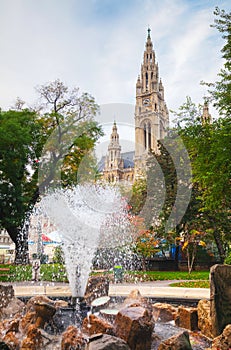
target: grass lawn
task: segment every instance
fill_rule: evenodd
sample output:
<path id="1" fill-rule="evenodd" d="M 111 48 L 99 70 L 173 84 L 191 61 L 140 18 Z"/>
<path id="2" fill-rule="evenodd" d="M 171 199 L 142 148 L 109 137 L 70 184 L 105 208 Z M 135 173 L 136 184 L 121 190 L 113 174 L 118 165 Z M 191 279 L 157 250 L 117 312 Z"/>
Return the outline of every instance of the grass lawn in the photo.
<path id="1" fill-rule="evenodd" d="M 9 268 L 9 272 L 1 271 L 0 272 L 0 282 L 29 281 L 33 280 L 32 279 L 32 269 L 31 265 L 0 265 L 0 268 Z M 64 282 L 68 282 L 66 271 L 64 266 L 60 264 L 42 264 L 40 270 L 41 280 L 43 281 Z"/>
<path id="2" fill-rule="evenodd" d="M 189 287 L 195 287 L 208 288 L 209 284 L 209 271 L 194 271 L 190 273 L 183 271 L 125 271 L 124 277 L 124 281 L 132 283 L 143 281 L 173 280 L 186 280 L 192 282 L 182 282 L 176 286 Z M 32 280 L 32 269 L 30 265 L 23 266 L 9 265 L 0 265 L 0 268 L 7 268 L 11 269 L 8 272 L 0 271 L 0 282 L 28 281 Z M 68 282 L 65 266 L 60 264 L 43 264 L 40 269 L 41 279 L 43 281 L 64 282 Z M 107 271 L 102 274 L 107 275 L 111 280 L 113 280 L 113 275 L 112 271 Z M 94 272 L 94 274 L 99 274 L 101 273 Z"/>
<path id="3" fill-rule="evenodd" d="M 145 271 L 147 272 L 139 271 L 132 271 L 128 273 L 129 278 L 132 279 L 138 279 L 143 281 L 147 281 L 168 280 L 209 280 L 209 271 L 192 271 L 190 275 L 187 271 Z"/>
<path id="4" fill-rule="evenodd" d="M 171 287 L 176 287 L 193 288 L 210 288 L 210 282 L 208 281 L 199 280 L 197 281 L 191 281 L 175 283 L 170 284 Z"/>

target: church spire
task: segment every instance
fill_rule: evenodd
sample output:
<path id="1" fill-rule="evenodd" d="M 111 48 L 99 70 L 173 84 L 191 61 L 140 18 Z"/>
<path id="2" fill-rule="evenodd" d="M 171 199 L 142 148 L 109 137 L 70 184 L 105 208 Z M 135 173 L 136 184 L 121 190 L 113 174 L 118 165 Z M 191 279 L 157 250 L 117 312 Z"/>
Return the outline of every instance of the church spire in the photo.
<path id="1" fill-rule="evenodd" d="M 147 39 L 151 39 L 150 34 L 151 30 L 148 26 L 148 34 Z"/>
<path id="2" fill-rule="evenodd" d="M 209 112 L 209 107 L 207 99 L 206 101 L 205 99 L 203 109 L 203 113 L 201 119 L 203 125 L 206 124 L 210 124 L 212 122 L 212 118 L 210 113 Z"/>
<path id="3" fill-rule="evenodd" d="M 150 34 L 151 30 L 148 26 L 148 29 L 140 75 L 138 77 L 136 85 L 136 99 L 135 122 L 135 167 L 136 175 L 146 167 L 146 159 L 150 150 L 157 151 L 157 140 L 162 139 L 166 136 L 168 124 L 168 112 L 164 97 L 164 88 L 162 82 L 159 77 L 159 68 L 157 63 Z"/>

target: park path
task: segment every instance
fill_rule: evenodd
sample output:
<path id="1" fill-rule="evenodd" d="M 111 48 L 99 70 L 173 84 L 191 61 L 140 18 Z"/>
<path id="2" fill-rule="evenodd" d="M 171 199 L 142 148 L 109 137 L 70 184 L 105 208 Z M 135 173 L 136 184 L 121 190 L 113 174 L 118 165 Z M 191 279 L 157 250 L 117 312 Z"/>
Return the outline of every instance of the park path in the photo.
<path id="1" fill-rule="evenodd" d="M 109 288 L 109 296 L 128 296 L 131 291 L 135 289 L 139 290 L 142 296 L 146 297 L 161 298 L 169 298 L 194 299 L 198 300 L 203 299 L 210 299 L 210 290 L 206 288 L 195 288 L 173 287 L 168 286 L 172 283 L 182 281 L 176 280 L 172 280 L 170 281 L 155 281 L 149 282 L 127 283 L 110 283 Z M 71 296 L 69 284 L 65 283 L 41 282 L 32 282 L 13 282 L 12 284 L 14 288 L 16 297 L 29 297 L 37 295 L 44 295 L 58 297 L 67 297 Z M 8 282 L 3 284 L 9 284 Z"/>

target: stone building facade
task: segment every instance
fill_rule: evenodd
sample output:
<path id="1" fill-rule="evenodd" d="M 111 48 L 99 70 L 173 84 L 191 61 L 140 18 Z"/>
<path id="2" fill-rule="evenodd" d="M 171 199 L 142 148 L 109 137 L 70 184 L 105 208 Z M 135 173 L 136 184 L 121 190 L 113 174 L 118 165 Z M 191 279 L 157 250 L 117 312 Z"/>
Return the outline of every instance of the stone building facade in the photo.
<path id="1" fill-rule="evenodd" d="M 133 151 L 129 152 L 121 153 L 121 146 L 119 140 L 119 136 L 116 123 L 115 121 L 112 128 L 112 132 L 110 137 L 110 141 L 107 152 L 106 156 L 102 158 L 101 163 L 101 167 L 99 170 L 101 171 L 103 179 L 108 182 L 133 182 L 134 176 L 134 160 L 133 162 L 134 155 Z"/>
<path id="2" fill-rule="evenodd" d="M 169 124 L 169 115 L 164 96 L 164 88 L 161 80 L 159 77 L 159 69 L 157 61 L 156 63 L 155 53 L 153 49 L 153 45 L 150 34 L 150 29 L 148 29 L 148 33 L 145 50 L 143 56 L 143 61 L 141 67 L 141 71 L 136 84 L 136 95 L 135 118 L 135 175 L 137 176 L 145 166 L 145 165 L 149 150 L 157 151 L 157 140 L 162 139 L 166 136 Z"/>
<path id="3" fill-rule="evenodd" d="M 169 116 L 164 97 L 164 88 L 161 80 L 159 77 L 159 69 L 156 60 L 150 33 L 150 28 L 148 32 L 140 75 L 138 77 L 136 85 L 135 127 L 135 151 L 126 153 L 121 153 L 121 147 L 119 143 L 119 138 L 116 123 L 114 123 L 107 155 L 101 159 L 100 171 L 106 181 L 112 182 L 116 182 L 125 180 L 133 182 L 134 179 L 143 173 L 146 167 L 146 162 L 149 151 L 157 151 L 157 140 L 164 138 L 166 136 L 169 124 Z"/>

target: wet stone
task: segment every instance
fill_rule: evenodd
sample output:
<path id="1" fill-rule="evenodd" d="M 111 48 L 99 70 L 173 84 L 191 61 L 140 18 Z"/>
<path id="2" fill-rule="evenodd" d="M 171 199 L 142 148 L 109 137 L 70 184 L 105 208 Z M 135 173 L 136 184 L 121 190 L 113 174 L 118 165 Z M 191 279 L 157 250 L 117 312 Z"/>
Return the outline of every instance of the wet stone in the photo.
<path id="1" fill-rule="evenodd" d="M 202 334 L 209 338 L 213 338 L 212 331 L 211 319 L 210 314 L 210 301 L 208 300 L 200 300 L 198 303 L 197 311 L 198 315 L 198 327 Z"/>
<path id="2" fill-rule="evenodd" d="M 103 334 L 99 334 L 94 336 L 89 339 L 89 343 L 87 345 L 86 350 L 130 350 L 133 349 L 129 347 L 127 343 L 123 340 L 114 336 Z"/>
<path id="3" fill-rule="evenodd" d="M 175 321 L 177 325 L 177 326 L 191 330 L 191 331 L 198 330 L 198 321 L 197 308 L 180 306 L 178 308 L 178 313 Z"/>
<path id="4" fill-rule="evenodd" d="M 168 322 L 175 319 L 176 317 L 177 312 L 177 308 L 171 305 L 172 304 L 162 303 L 156 303 L 154 304 L 153 305 L 153 314 L 155 321 L 164 322 Z"/>
<path id="5" fill-rule="evenodd" d="M 16 314 L 21 314 L 23 313 L 25 308 L 25 304 L 20 300 L 14 297 L 9 302 L 7 306 L 0 309 L 0 319 L 7 319 L 14 318 Z"/>
<path id="6" fill-rule="evenodd" d="M 69 326 L 66 330 L 62 335 L 61 348 L 61 350 L 72 350 L 85 349 L 86 340 L 81 332 L 81 331 L 74 326 Z"/>
<path id="7" fill-rule="evenodd" d="M 220 335 L 214 339 L 213 340 L 211 350 L 215 350 L 219 349 L 226 350 L 230 350 L 231 348 L 231 325 L 227 325 L 221 335 Z"/>
<path id="8" fill-rule="evenodd" d="M 129 306 L 124 308 L 120 310 L 116 317 L 114 326 L 115 328 L 115 334 L 119 337 L 126 341 L 130 348 L 134 350 L 147 350 L 151 349 L 152 334 L 155 324 L 151 312 L 143 307 L 139 306 L 135 306 L 133 307 Z"/>
<path id="9" fill-rule="evenodd" d="M 210 288 L 211 310 L 211 315 L 212 333 L 214 337 L 216 337 L 221 334 L 225 327 L 229 324 L 231 324 L 231 265 L 218 265 L 218 264 L 211 267 L 210 272 Z"/>
<path id="10" fill-rule="evenodd" d="M 109 280 L 107 277 L 101 276 L 91 276 L 88 280 L 88 281 L 84 298 L 85 298 L 87 304 L 90 305 L 94 299 L 104 296 L 108 296 L 109 288 Z"/>
<path id="11" fill-rule="evenodd" d="M 2 307 L 3 308 L 6 307 L 9 303 L 14 297 L 14 290 L 12 285 L 6 285 L 8 286 L 0 285 L 0 312 Z"/>
<path id="12" fill-rule="evenodd" d="M 90 314 L 88 318 L 87 316 L 83 321 L 82 329 L 85 334 L 91 335 L 100 333 L 109 334 L 113 335 L 113 326 L 109 323 L 93 314 Z"/>
<path id="13" fill-rule="evenodd" d="M 189 336 L 189 334 L 186 330 L 185 332 L 178 334 L 166 340 L 165 340 L 159 345 L 158 350 L 192 350 L 192 347 L 190 343 Z"/>

